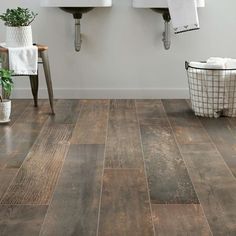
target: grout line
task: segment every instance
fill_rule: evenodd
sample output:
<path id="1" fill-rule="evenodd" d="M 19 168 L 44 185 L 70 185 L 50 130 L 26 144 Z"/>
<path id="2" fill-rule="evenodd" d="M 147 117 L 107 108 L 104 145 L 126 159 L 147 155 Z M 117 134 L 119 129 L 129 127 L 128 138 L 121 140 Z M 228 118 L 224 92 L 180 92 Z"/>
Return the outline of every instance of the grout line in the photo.
<path id="1" fill-rule="evenodd" d="M 41 230 L 42 232 L 43 226 L 44 224 L 49 211 L 49 209 L 53 200 L 54 195 L 60 178 L 65 162 L 67 158 L 70 147 L 73 144 L 70 144 L 70 140 L 68 142 L 69 142 L 68 148 L 66 153 L 65 154 L 64 158 L 60 171 L 59 171 L 57 180 L 55 184 L 54 191 L 53 191 L 50 199 L 48 203 L 48 207 L 46 212 L 42 223 L 40 228 L 39 235 L 41 235 Z M 70 139 L 71 139 L 72 136 L 75 129 L 76 124 L 80 117 L 80 115 L 84 105 L 81 105 L 81 109 L 79 111 L 78 117 L 77 119 L 73 125 L 72 135 L 71 135 Z M 76 107 L 77 109 L 77 106 L 80 106 L 80 100 L 78 100 L 78 103 Z"/>
<path id="2" fill-rule="evenodd" d="M 143 163 L 145 179 L 146 181 L 146 185 L 148 197 L 149 204 L 151 217 L 152 223 L 152 225 L 154 236 L 156 235 L 154 223 L 154 215 L 153 213 L 151 201 L 149 188 L 147 175 L 145 159 L 144 158 L 143 144 L 142 139 L 140 125 L 140 123 L 137 111 L 137 107 L 136 100 L 134 100 L 135 106 L 135 113 L 138 125 L 139 135 L 140 143 L 142 154 Z"/>
<path id="3" fill-rule="evenodd" d="M 27 157 L 29 154 L 31 150 L 37 141 L 39 136 L 42 131 L 42 130 L 46 124 L 50 117 L 50 114 L 49 117 L 46 119 L 42 125 L 42 126 L 34 142 L 31 146 L 26 155 L 23 161 L 12 179 L 12 181 L 10 182 L 8 187 L 5 192 L 0 199 L 0 204 L 2 204 L 2 200 L 3 202 L 5 196 L 13 183 L 17 176 L 24 163 L 26 162 Z M 23 115 L 24 114 L 22 114 L 19 118 Z"/>
<path id="4" fill-rule="evenodd" d="M 196 194 L 201 208 L 204 216 L 205 216 L 205 219 L 209 229 L 212 235 L 213 236 L 213 234 L 210 226 L 208 221 L 204 210 L 199 197 L 195 187 L 194 182 L 193 182 L 190 174 L 189 173 L 188 167 L 185 160 L 184 155 L 181 151 L 181 149 L 174 131 L 172 125 L 166 112 L 166 110 L 162 101 L 161 99 L 161 102 L 165 115 L 170 127 L 174 138 L 177 146 L 180 153 L 180 156 L 181 154 L 183 160 L 189 177 L 193 186 L 194 190 Z"/>
<path id="5" fill-rule="evenodd" d="M 110 111 L 110 104 L 111 100 L 107 100 L 109 101 L 108 107 L 107 110 L 108 108 L 107 122 L 106 133 L 104 149 L 104 154 L 103 167 L 101 179 L 101 183 L 100 196 L 99 203 L 98 214 L 97 225 L 97 229 L 96 236 L 98 236 L 99 232 L 100 217 L 101 209 L 102 198 L 103 188 L 103 183 L 105 168 L 106 151 L 107 146 L 108 132 L 109 123 Z"/>

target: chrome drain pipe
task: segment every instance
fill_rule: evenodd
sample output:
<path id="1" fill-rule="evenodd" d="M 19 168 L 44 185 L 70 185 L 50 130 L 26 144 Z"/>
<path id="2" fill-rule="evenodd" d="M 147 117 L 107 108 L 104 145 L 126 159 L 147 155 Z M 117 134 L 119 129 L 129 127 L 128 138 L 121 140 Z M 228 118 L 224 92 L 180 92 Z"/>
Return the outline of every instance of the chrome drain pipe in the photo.
<path id="1" fill-rule="evenodd" d="M 74 40 L 75 47 L 75 51 L 78 52 L 81 50 L 82 39 L 81 38 L 81 29 L 80 20 L 79 18 L 75 18 L 75 42 Z"/>
<path id="2" fill-rule="evenodd" d="M 170 23 L 169 21 L 165 21 L 165 31 L 163 33 L 163 38 L 162 40 L 164 44 L 164 48 L 167 50 L 169 50 L 171 45 L 171 38 L 170 27 Z"/>
<path id="3" fill-rule="evenodd" d="M 169 11 L 163 13 L 163 18 L 165 22 L 165 31 L 163 33 L 163 38 L 164 48 L 167 50 L 169 50 L 171 45 L 171 35 L 170 24 L 171 18 L 169 12 Z"/>

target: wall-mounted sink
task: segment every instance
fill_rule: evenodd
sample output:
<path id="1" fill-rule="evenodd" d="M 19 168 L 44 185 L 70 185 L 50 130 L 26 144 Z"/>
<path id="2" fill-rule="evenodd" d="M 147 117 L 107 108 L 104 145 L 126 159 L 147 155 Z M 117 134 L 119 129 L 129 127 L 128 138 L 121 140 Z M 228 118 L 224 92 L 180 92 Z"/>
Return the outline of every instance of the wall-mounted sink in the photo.
<path id="1" fill-rule="evenodd" d="M 92 10 L 94 8 L 92 7 L 61 7 L 59 8 L 66 12 L 71 13 L 75 19 L 81 19 L 83 14 L 88 12 Z"/>
<path id="2" fill-rule="evenodd" d="M 41 0 L 41 6 L 48 7 L 111 7 L 112 5 L 112 0 Z"/>
<path id="3" fill-rule="evenodd" d="M 112 5 L 112 0 L 41 0 L 41 6 L 44 7 L 58 7 L 64 11 L 68 13 L 72 14 L 75 20 L 75 50 L 80 52 L 82 40 L 81 39 L 81 35 L 80 30 L 81 32 L 80 23 L 80 18 L 81 20 L 83 14 L 88 12 L 92 10 L 93 8 L 102 7 L 111 7 Z"/>
<path id="4" fill-rule="evenodd" d="M 133 0 L 133 7 L 136 8 L 168 8 L 168 5 L 167 0 Z M 200 7 L 205 7 L 205 0 L 197 0 L 197 6 Z"/>
<path id="5" fill-rule="evenodd" d="M 170 49 L 171 42 L 170 31 L 170 24 L 171 18 L 168 7 L 168 1 L 166 0 L 133 0 L 133 7 L 136 8 L 149 8 L 158 13 L 162 14 L 163 18 L 165 22 L 165 30 L 163 33 L 163 40 L 164 46 L 166 50 Z M 198 7 L 205 7 L 205 0 L 196 0 L 197 6 Z"/>

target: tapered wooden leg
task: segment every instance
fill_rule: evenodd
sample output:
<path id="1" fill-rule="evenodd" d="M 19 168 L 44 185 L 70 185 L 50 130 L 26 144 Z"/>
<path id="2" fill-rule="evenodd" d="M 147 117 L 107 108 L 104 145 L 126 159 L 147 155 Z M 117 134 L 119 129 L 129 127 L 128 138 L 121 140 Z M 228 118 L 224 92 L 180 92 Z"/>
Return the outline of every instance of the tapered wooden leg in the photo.
<path id="1" fill-rule="evenodd" d="M 30 78 L 31 90 L 33 95 L 34 101 L 34 106 L 37 107 L 38 107 L 38 85 L 39 81 L 38 79 L 38 75 L 30 75 L 29 78 Z"/>
<path id="2" fill-rule="evenodd" d="M 51 77 L 49 62 L 47 50 L 45 50 L 41 52 L 41 56 L 43 64 L 45 76 L 48 92 L 50 104 L 53 116 L 55 114 L 54 110 L 53 101 L 53 91 Z"/>

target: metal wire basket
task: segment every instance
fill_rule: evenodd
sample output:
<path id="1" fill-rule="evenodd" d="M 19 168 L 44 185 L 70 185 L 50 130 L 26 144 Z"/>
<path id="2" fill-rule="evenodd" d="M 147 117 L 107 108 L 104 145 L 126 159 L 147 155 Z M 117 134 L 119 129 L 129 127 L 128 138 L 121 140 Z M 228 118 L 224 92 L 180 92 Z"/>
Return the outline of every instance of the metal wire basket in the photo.
<path id="1" fill-rule="evenodd" d="M 209 69 L 192 67 L 188 62 L 185 62 L 185 65 L 188 77 L 189 90 L 192 108 L 197 116 L 209 117 L 213 117 L 217 118 L 221 116 L 236 117 L 236 101 L 235 97 L 236 89 L 236 69 Z"/>

